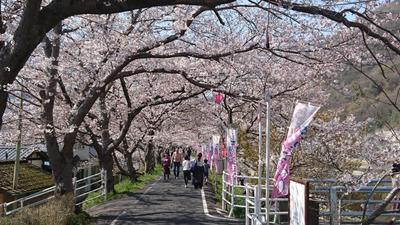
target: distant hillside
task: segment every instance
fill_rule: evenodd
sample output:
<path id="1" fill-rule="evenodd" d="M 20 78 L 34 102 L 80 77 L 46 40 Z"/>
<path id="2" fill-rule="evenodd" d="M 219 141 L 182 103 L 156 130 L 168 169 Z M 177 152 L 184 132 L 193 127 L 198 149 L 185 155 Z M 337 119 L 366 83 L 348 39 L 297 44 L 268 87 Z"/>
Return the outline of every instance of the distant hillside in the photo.
<path id="1" fill-rule="evenodd" d="M 380 128 L 387 122 L 396 127 L 400 127 L 400 113 L 390 105 L 382 90 L 376 87 L 368 78 L 351 68 L 350 68 L 340 75 L 337 83 L 340 88 L 336 89 L 332 89 L 328 108 L 335 109 L 339 108 L 344 110 L 344 115 L 351 114 L 355 115 L 358 120 L 364 120 L 368 118 L 374 118 L 374 122 L 370 125 L 374 128 Z M 377 65 L 364 68 L 368 75 L 375 80 L 377 80 L 379 84 L 383 86 L 383 90 L 395 101 L 400 92 L 400 55 L 391 62 L 386 62 L 392 68 L 384 68 L 387 78 L 386 80 L 383 76 L 380 69 Z M 389 11 L 398 15 L 400 15 L 400 1 L 398 0 L 387 5 L 378 11 Z M 384 25 L 388 29 L 394 31 L 399 35 L 400 27 L 400 19 Z"/>

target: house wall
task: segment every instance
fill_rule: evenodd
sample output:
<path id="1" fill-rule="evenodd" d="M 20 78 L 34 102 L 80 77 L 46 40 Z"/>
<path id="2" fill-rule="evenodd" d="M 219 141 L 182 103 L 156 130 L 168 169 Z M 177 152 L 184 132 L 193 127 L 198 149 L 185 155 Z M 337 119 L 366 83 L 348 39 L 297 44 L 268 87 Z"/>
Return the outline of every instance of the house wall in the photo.
<path id="1" fill-rule="evenodd" d="M 31 160 L 31 164 L 37 167 L 41 168 L 43 161 L 41 160 Z"/>
<path id="2" fill-rule="evenodd" d="M 85 161 L 85 160 L 89 160 L 90 159 L 89 154 L 89 147 L 85 146 L 80 148 L 75 148 L 74 151 L 74 155 L 75 155 L 79 156 L 80 160 Z"/>

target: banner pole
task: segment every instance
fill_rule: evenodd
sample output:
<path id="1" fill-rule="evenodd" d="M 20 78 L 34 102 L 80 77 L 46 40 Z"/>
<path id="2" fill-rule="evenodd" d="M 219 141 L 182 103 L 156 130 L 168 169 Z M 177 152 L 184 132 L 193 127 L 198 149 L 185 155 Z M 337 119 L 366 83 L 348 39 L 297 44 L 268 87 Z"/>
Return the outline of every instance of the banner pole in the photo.
<path id="1" fill-rule="evenodd" d="M 268 91 L 266 95 L 266 104 L 267 102 L 266 109 L 266 156 L 265 154 L 266 160 L 266 196 L 265 200 L 266 212 L 266 224 L 269 225 L 269 221 L 270 203 L 270 181 L 269 183 L 270 175 L 270 113 L 271 95 L 269 91 Z"/>
<path id="2" fill-rule="evenodd" d="M 258 161 L 259 159 L 258 166 L 258 179 L 257 192 L 260 194 L 256 197 L 255 201 L 256 205 L 256 210 L 255 210 L 257 218 L 261 221 L 261 204 L 260 199 L 261 195 L 261 188 L 262 168 L 262 131 L 261 112 L 261 104 L 259 104 L 258 109 L 258 123 L 259 127 L 258 132 L 259 136 L 258 145 Z"/>

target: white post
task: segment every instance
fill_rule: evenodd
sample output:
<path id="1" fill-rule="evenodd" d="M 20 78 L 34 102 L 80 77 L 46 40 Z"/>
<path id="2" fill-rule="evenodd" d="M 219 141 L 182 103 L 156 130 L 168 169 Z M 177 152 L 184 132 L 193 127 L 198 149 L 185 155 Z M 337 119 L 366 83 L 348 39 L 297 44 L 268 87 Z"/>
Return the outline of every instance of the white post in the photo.
<path id="1" fill-rule="evenodd" d="M 339 224 L 338 220 L 339 220 L 337 195 L 339 187 L 335 186 L 330 188 L 330 199 L 329 197 L 330 205 L 329 203 L 330 211 L 330 216 L 331 214 L 330 223 L 332 225 L 337 225 Z"/>
<path id="2" fill-rule="evenodd" d="M 249 225 L 249 215 L 250 217 L 249 213 L 250 215 L 249 210 L 249 201 L 248 203 L 249 197 L 248 184 L 245 184 L 246 197 L 245 202 L 245 225 Z"/>
<path id="3" fill-rule="evenodd" d="M 270 204 L 270 200 L 269 202 L 270 196 L 269 197 L 270 193 L 269 181 L 270 175 L 269 177 L 270 171 L 270 122 L 270 110 L 271 96 L 269 92 L 268 92 L 266 96 L 266 101 L 267 105 L 266 110 L 266 144 L 266 157 L 265 155 L 266 161 L 266 194 L 265 198 L 266 214 L 266 224 L 269 225 L 269 220 Z"/>
<path id="4" fill-rule="evenodd" d="M 235 192 L 234 183 L 232 183 L 232 187 L 231 198 L 231 202 L 232 208 L 231 212 L 232 214 L 235 207 Z"/>
<path id="5" fill-rule="evenodd" d="M 102 171 L 101 171 L 104 184 L 104 201 L 107 201 L 107 174 L 106 170 L 102 169 Z"/>
<path id="6" fill-rule="evenodd" d="M 259 127 L 258 134 L 259 132 L 258 149 L 258 182 L 257 189 L 258 195 L 256 195 L 255 202 L 255 212 L 258 219 L 262 219 L 260 218 L 261 214 L 261 210 L 260 197 L 259 193 L 261 193 L 261 187 L 262 167 L 262 132 L 261 113 L 261 104 L 259 104 L 258 113 L 258 121 Z"/>
<path id="7" fill-rule="evenodd" d="M 76 172 L 75 174 L 74 172 L 73 183 L 74 196 L 76 196 L 77 182 Z"/>
<path id="8" fill-rule="evenodd" d="M 231 217 L 233 213 L 234 207 L 234 187 L 232 183 L 231 185 L 231 192 L 230 207 L 230 211 L 228 217 Z"/>
<path id="9" fill-rule="evenodd" d="M 225 186 L 226 188 L 225 183 L 225 171 L 223 171 L 222 176 L 222 189 L 221 193 L 222 197 L 222 210 L 226 211 L 225 202 Z"/>

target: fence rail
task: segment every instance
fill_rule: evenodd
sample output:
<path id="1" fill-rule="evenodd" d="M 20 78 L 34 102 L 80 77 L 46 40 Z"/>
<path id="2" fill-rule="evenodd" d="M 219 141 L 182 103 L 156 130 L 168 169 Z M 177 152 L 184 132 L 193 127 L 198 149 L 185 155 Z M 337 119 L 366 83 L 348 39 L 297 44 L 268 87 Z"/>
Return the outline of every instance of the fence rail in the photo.
<path id="1" fill-rule="evenodd" d="M 375 187 L 371 186 L 365 186 L 355 191 L 347 193 L 346 187 L 340 186 L 335 186 L 337 180 L 331 179 L 316 180 L 310 179 L 306 179 L 310 184 L 310 199 L 318 208 L 317 212 L 319 224 L 341 225 L 342 224 L 360 224 L 363 211 L 363 207 L 367 207 L 365 215 L 367 217 L 372 214 L 377 207 L 384 202 L 384 197 L 392 190 L 391 181 L 387 180 L 374 190 L 372 197 L 367 206 L 365 206 L 368 197 Z M 228 182 L 228 175 L 223 171 L 222 180 L 222 208 L 232 216 L 235 209 L 245 209 L 245 215 L 246 225 L 262 224 L 266 224 L 265 185 L 261 185 L 261 190 L 258 190 L 257 183 L 259 177 L 249 176 L 236 176 L 233 183 Z M 269 220 L 269 224 L 287 224 L 289 213 L 288 198 L 269 198 L 268 201 L 270 207 Z M 396 204 L 400 207 L 400 200 L 399 198 L 392 201 L 383 213 L 371 224 L 387 224 L 393 217 L 396 218 L 393 224 L 400 224 L 400 209 L 393 209 Z M 245 185 L 240 185 L 238 181 L 245 179 Z M 373 180 L 368 185 L 374 185 L 378 180 Z M 257 204 L 260 204 L 259 209 L 260 215 L 257 215 Z M 269 189 L 272 190 L 271 184 Z M 262 178 L 264 182 L 266 178 Z"/>
<path id="2" fill-rule="evenodd" d="M 74 200 L 76 206 L 81 206 L 86 202 L 97 198 L 104 197 L 106 201 L 106 192 L 107 188 L 106 187 L 106 173 L 103 169 L 100 172 L 83 178 L 78 180 L 75 176 L 73 180 L 74 188 Z M 23 197 L 13 201 L 4 203 L 0 207 L 3 215 L 10 215 L 19 211 L 25 208 L 36 206 L 47 202 L 55 196 L 56 188 L 57 187 L 53 186 L 27 196 Z M 94 197 L 88 199 L 89 193 L 99 192 L 99 194 Z"/>

